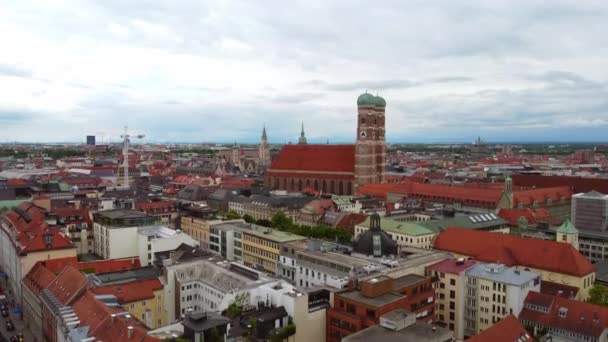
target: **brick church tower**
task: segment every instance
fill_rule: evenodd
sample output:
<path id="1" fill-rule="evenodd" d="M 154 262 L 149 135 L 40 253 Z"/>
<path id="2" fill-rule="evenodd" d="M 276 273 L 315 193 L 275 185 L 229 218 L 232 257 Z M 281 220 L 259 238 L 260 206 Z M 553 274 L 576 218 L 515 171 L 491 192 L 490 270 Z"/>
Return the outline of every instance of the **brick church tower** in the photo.
<path id="1" fill-rule="evenodd" d="M 380 183 L 384 182 L 384 171 L 386 160 L 385 131 L 385 113 L 386 101 L 381 97 L 370 94 L 366 92 L 357 98 L 358 111 L 357 138 L 355 149 L 355 190 L 362 185 L 372 183 Z"/>

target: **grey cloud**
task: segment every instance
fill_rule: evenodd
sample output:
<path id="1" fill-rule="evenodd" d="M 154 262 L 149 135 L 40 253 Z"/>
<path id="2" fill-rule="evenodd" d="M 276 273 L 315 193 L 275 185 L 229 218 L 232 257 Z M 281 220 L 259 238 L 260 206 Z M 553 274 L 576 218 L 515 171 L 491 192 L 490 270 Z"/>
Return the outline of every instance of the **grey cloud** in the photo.
<path id="1" fill-rule="evenodd" d="M 372 91 L 381 90 L 396 89 L 400 89 L 409 88 L 421 85 L 421 83 L 408 80 L 393 79 L 391 80 L 383 80 L 379 81 L 375 80 L 361 81 L 345 83 L 341 83 L 329 84 L 324 87 L 328 90 L 339 91 L 366 91 L 364 90 Z"/>

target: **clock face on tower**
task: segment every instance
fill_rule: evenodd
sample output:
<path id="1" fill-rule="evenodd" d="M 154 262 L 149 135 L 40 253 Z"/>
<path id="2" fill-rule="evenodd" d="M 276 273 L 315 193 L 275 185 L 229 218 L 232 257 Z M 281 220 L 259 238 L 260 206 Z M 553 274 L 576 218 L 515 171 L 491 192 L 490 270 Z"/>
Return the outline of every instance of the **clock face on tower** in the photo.
<path id="1" fill-rule="evenodd" d="M 360 135 L 363 139 L 364 138 L 367 136 L 367 133 L 364 131 L 361 131 Z"/>

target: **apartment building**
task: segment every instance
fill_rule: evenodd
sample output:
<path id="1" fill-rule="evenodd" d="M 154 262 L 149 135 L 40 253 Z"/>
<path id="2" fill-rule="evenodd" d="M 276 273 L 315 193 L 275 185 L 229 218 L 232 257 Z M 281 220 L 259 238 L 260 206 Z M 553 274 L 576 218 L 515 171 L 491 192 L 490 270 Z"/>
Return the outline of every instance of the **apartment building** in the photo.
<path id="1" fill-rule="evenodd" d="M 576 194 L 572 196 L 571 213 L 571 218 L 574 225 L 580 230 L 600 232 L 606 232 L 608 229 L 608 195 L 594 191 L 590 192 Z"/>
<path id="2" fill-rule="evenodd" d="M 465 272 L 465 282 L 466 286 L 464 312 L 464 336 L 473 336 L 490 327 L 508 315 L 519 315 L 524 305 L 525 298 L 530 291 L 540 292 L 541 275 L 535 272 L 520 270 L 500 264 L 489 264 L 477 263 Z"/>
<path id="3" fill-rule="evenodd" d="M 450 258 L 432 265 L 427 268 L 427 274 L 433 277 L 435 292 L 435 320 L 447 327 L 454 332 L 454 337 L 460 340 L 464 340 L 464 321 L 463 317 L 464 313 L 466 286 L 465 272 L 474 266 L 476 262 L 472 260 Z"/>
<path id="4" fill-rule="evenodd" d="M 396 241 L 399 246 L 403 246 L 423 248 L 427 249 L 432 248 L 433 242 L 436 232 L 416 222 L 401 222 L 389 218 L 383 217 L 380 220 L 380 226 L 386 233 L 390 235 L 393 240 Z M 355 226 L 355 240 L 362 234 L 370 229 L 371 221 L 371 217 L 368 217 L 364 222 Z"/>
<path id="5" fill-rule="evenodd" d="M 279 270 L 278 264 L 280 259 L 280 252 L 283 245 L 289 242 L 306 239 L 305 237 L 273 229 L 255 225 L 251 225 L 251 229 L 242 231 L 242 245 L 243 263 L 247 266 L 253 267 L 258 269 L 262 269 L 273 274 L 278 274 Z"/>
<path id="6" fill-rule="evenodd" d="M 191 216 L 182 216 L 180 220 L 180 224 L 179 226 L 182 231 L 190 236 L 195 240 L 196 240 L 201 248 L 209 248 L 208 244 L 209 242 L 209 226 L 211 221 Z"/>

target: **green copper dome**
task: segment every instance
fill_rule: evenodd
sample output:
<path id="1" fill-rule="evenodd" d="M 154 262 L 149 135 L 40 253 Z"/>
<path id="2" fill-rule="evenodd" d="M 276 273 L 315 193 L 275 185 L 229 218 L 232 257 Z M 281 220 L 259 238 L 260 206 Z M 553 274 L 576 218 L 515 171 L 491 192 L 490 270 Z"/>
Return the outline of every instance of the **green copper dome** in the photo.
<path id="1" fill-rule="evenodd" d="M 376 96 L 373 95 L 368 93 L 363 93 L 365 94 L 360 95 L 357 100 L 357 105 L 360 106 L 369 106 L 384 107 L 386 106 L 386 102 L 382 97 Z"/>

